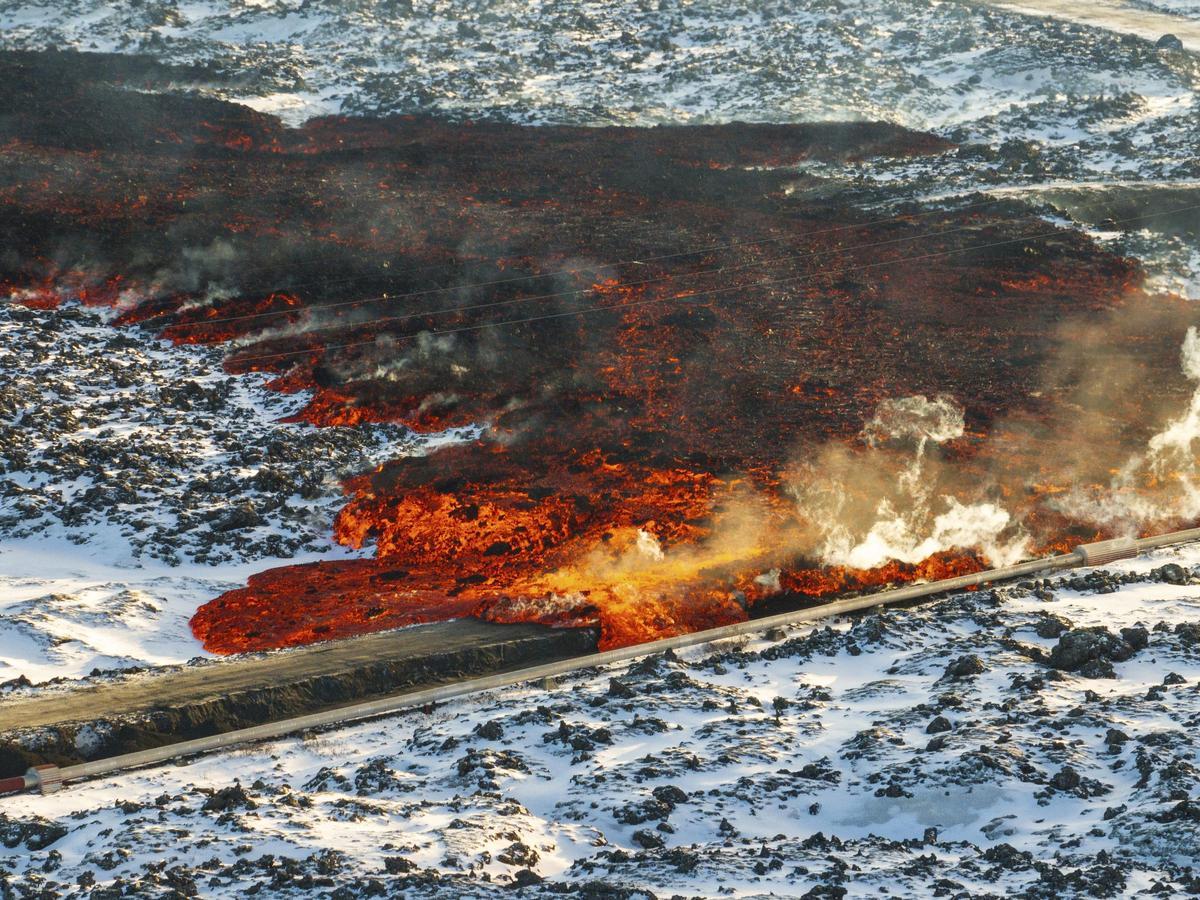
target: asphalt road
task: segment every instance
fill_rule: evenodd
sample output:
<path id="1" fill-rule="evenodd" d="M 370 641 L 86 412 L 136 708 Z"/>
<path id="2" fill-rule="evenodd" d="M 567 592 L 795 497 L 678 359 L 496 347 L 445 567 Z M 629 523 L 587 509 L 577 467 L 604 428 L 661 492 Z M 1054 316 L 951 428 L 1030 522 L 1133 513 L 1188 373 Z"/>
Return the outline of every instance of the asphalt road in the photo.
<path id="1" fill-rule="evenodd" d="M 163 709 L 194 708 L 225 701 L 231 696 L 253 693 L 269 707 L 271 689 L 331 681 L 343 676 L 352 689 L 360 673 L 373 672 L 357 698 L 389 689 L 380 679 L 394 680 L 391 688 L 417 687 L 444 680 L 430 675 L 483 674 L 577 655 L 595 647 L 594 636 L 586 632 L 551 629 L 534 625 L 494 625 L 471 618 L 396 630 L 258 656 L 218 662 L 50 694 L 43 697 L 0 703 L 0 734 L 26 728 L 114 718 Z M 321 692 L 300 701 L 313 708 L 321 707 Z"/>
<path id="2" fill-rule="evenodd" d="M 1131 34 L 1154 41 L 1166 33 L 1172 33 L 1181 40 L 1185 49 L 1200 53 L 1200 21 L 1139 9 L 1121 0 L 975 0 L 980 4 L 1033 15 L 1042 15 L 1121 33 Z"/>

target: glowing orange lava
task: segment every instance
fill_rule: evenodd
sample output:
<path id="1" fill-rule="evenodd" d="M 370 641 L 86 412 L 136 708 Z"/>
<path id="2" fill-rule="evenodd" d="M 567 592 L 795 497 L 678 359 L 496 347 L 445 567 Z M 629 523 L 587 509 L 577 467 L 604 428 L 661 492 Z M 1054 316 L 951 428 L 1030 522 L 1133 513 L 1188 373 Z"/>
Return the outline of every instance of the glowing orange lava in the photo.
<path id="1" fill-rule="evenodd" d="M 457 616 L 599 628 L 606 648 L 744 619 L 768 599 L 801 603 L 894 583 L 977 571 L 985 562 L 977 551 L 936 552 L 919 562 L 860 569 L 821 565 L 821 542 L 797 507 L 792 474 L 836 446 L 866 469 L 863 429 L 883 401 L 950 394 L 966 415 L 961 434 L 939 446 L 935 476 L 956 488 L 981 484 L 1030 532 L 1030 548 L 1085 539 L 1098 530 L 1055 511 L 1050 502 L 1076 486 L 1051 464 L 1063 453 L 1064 410 L 1084 402 L 1063 324 L 1106 322 L 1128 309 L 1122 346 L 1145 351 L 1118 375 L 1176 402 L 1192 389 L 1178 378 L 1178 328 L 1163 328 L 1153 309 L 1183 309 L 1142 295 L 1139 267 L 1007 200 L 943 210 L 898 205 L 891 221 L 839 201 L 800 199 L 826 183 L 796 169 L 797 162 L 944 153 L 945 140 L 878 123 L 590 129 L 329 117 L 293 129 L 229 103 L 193 97 L 156 105 L 132 90 L 113 95 L 128 124 L 63 131 L 56 123 L 88 120 L 90 85 L 2 72 L 24 95 L 3 153 L 29 176 L 0 191 L 0 220 L 13 252 L 0 277 L 42 305 L 70 295 L 123 308 L 117 324 L 146 326 L 177 343 L 230 343 L 229 372 L 270 372 L 274 390 L 313 393 L 294 421 L 324 427 L 399 422 L 421 432 L 478 424 L 479 440 L 392 462 L 351 478 L 332 533 L 346 547 L 374 549 L 374 558 L 275 567 L 198 609 L 191 626 L 211 652 L 269 649 Z M 1138 390 L 1121 391 L 1103 411 L 1135 445 L 1154 424 Z M 52 254 L 77 244 L 123 277 L 74 283 Z M 1079 484 L 1103 481 L 1080 451 Z M 131 284 L 150 296 L 126 309 Z M 881 467 L 894 476 L 910 453 Z"/>

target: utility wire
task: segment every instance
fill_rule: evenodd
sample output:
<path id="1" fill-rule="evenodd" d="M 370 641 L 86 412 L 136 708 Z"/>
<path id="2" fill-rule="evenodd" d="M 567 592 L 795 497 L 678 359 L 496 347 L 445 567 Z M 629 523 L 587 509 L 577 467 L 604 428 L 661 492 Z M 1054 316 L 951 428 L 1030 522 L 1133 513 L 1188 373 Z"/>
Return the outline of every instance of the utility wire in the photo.
<path id="1" fill-rule="evenodd" d="M 340 308 L 376 302 L 402 300 L 417 297 L 511 284 L 571 274 L 578 274 L 622 266 L 646 264 L 729 249 L 780 243 L 791 239 L 806 238 L 922 218 L 941 213 L 970 211 L 1004 202 L 1004 197 L 992 199 L 950 210 L 942 208 L 806 232 L 802 234 L 791 233 L 775 237 L 710 245 L 671 253 L 600 263 L 594 266 L 567 268 L 546 272 L 485 281 L 446 286 L 396 294 L 384 293 L 368 297 L 330 303 L 248 314 L 205 319 L 188 325 L 213 324 L 252 320 L 302 311 Z M 334 284 L 387 277 L 382 274 L 333 280 L 314 281 L 290 286 L 284 290 L 293 290 L 308 286 Z M 412 269 L 398 274 L 405 275 L 423 269 Z M 542 299 L 558 295 L 552 294 L 528 299 Z M 584 288 L 570 293 L 588 292 L 592 288 Z M 468 310 L 476 308 L 470 306 L 453 308 Z M 426 268 L 445 267 L 435 265 Z"/>
<path id="2" fill-rule="evenodd" d="M 671 273 L 635 281 L 618 282 L 606 287 L 613 289 L 638 287 L 667 281 L 746 270 L 770 264 L 838 253 L 846 253 L 973 230 L 979 226 L 972 224 L 925 234 L 913 235 L 845 247 L 838 247 L 768 258 L 732 266 L 721 266 L 689 272 Z M 411 319 L 473 311 L 534 301 L 569 297 L 593 293 L 598 289 L 594 284 L 587 287 L 552 293 L 515 297 L 502 300 L 378 317 L 361 322 L 338 322 L 306 329 L 306 333 L 345 329 L 359 325 L 404 321 Z M 177 324 L 179 328 L 200 328 L 209 324 L 252 319 L 322 307 L 302 307 L 221 319 L 207 319 Z M 1011 220 L 999 219 L 987 224 L 995 224 Z"/>
<path id="3" fill-rule="evenodd" d="M 677 300 L 687 300 L 741 290 L 812 280 L 853 271 L 863 271 L 900 263 L 938 258 L 964 252 L 989 249 L 1053 237 L 1063 232 L 1056 230 L 993 242 L 841 268 L 828 272 L 805 273 L 800 275 L 758 281 L 743 285 L 733 285 L 702 291 L 585 308 L 497 322 L 419 332 L 433 337 L 522 324 L 620 309 L 637 307 Z M 326 352 L 376 344 L 377 340 L 373 339 L 323 347 L 245 357 L 231 357 L 239 363 L 246 363 Z M 1187 207 L 1130 217 L 1109 220 L 1109 224 L 1121 224 L 1187 212 L 1200 209 L 1200 203 Z M 418 335 L 390 336 L 393 341 L 412 339 Z"/>

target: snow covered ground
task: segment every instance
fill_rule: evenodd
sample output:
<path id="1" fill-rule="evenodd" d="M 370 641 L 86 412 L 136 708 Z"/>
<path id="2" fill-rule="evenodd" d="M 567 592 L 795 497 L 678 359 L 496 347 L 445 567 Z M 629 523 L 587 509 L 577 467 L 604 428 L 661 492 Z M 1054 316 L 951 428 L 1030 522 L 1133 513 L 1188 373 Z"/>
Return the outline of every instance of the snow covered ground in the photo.
<path id="1" fill-rule="evenodd" d="M 475 4 L 438 0 L 379 0 L 351 3 L 274 0 L 260 3 L 196 0 L 114 4 L 91 0 L 0 0 L 0 47 L 142 52 L 167 62 L 204 65 L 213 79 L 189 85 L 278 114 L 294 125 L 319 112 L 433 113 L 523 121 L 588 124 L 881 118 L 917 128 L 964 128 L 976 139 L 1040 139 L 1055 145 L 1083 143 L 1076 151 L 1097 166 L 1115 144 L 1114 167 L 1124 167 L 1126 141 L 1159 158 L 1160 169 L 1196 171 L 1196 135 L 1162 137 L 1165 120 L 1194 113 L 1197 60 L 1192 54 L 1155 51 L 1153 44 L 1115 31 L 954 0 L 880 0 L 850 4 L 819 0 L 784 3 L 731 4 L 717 0 L 648 3 L 559 0 Z M 1181 29 L 1193 23 L 1178 15 Z"/>
<path id="2" fill-rule="evenodd" d="M 1200 547 L 1192 545 L 1121 565 L 857 618 L 582 673 L 551 690 L 517 687 L 416 712 L 86 783 L 0 811 L 0 869 L 17 886 L 58 896 L 79 884 L 109 896 L 325 895 L 494 896 L 499 886 L 526 886 L 523 896 L 1114 896 L 1199 889 L 1200 793 Z"/>
<path id="3" fill-rule="evenodd" d="M 1179 16 L 1194 20 L 1200 21 L 1200 6 L 1192 0 L 1129 0 L 1129 5 L 1135 7 Z"/>
<path id="4" fill-rule="evenodd" d="M 1191 0 L 1091 0 L 1087 4 L 1069 0 L 980 0 L 994 6 L 1035 15 L 1049 15 L 1092 27 L 1098 27 L 1138 36 L 1151 41 L 1157 41 L 1165 35 L 1173 35 L 1187 50 L 1200 50 L 1200 28 L 1187 19 L 1200 17 L 1200 12 Z"/>
<path id="5" fill-rule="evenodd" d="M 223 591 L 243 585 L 247 575 L 273 565 L 349 554 L 329 538 L 332 519 L 342 502 L 340 479 L 388 458 L 419 451 L 431 442 L 397 426 L 320 429 L 277 422 L 306 402 L 303 394 L 286 395 L 264 389 L 265 376 L 230 376 L 221 371 L 221 350 L 157 342 L 145 334 L 108 325 L 111 312 L 70 304 L 57 310 L 30 309 L 7 302 L 0 306 L 0 651 L 0 682 L 22 677 L 35 681 L 86 676 L 91 670 L 177 663 L 204 653 L 186 625 L 195 608 Z"/>
<path id="6" fill-rule="evenodd" d="M 1121 565 L 1117 578 L 1001 589 L 836 624 L 577 676 L 552 692 L 519 687 L 437 708 L 90 783 L 0 806 L 0 884 L 30 896 L 362 895 L 493 896 L 501 885 L 526 884 L 528 895 L 657 896 L 1116 896 L 1144 891 L 1200 891 L 1200 745 L 1200 547 Z M 1158 195 L 1200 177 L 1197 58 L 1104 30 L 946 0 L 765 3 L 396 2 L 0 0 L 0 47 L 143 51 L 169 62 L 211 64 L 211 82 L 180 85 L 243 101 L 295 124 L 324 111 L 432 112 L 536 122 L 621 123 L 879 118 L 936 130 L 962 146 L 943 157 L 821 169 L 856 203 L 1041 187 L 1048 200 L 1083 221 L 1104 203 L 1068 204 L 1062 191 L 1079 183 L 1141 191 L 1136 210 L 1187 203 Z M 0 652 L 0 679 L 78 678 L 91 670 L 182 662 L 200 653 L 185 624 L 194 607 L 264 567 L 342 553 L 327 538 L 342 473 L 419 447 L 403 429 L 309 429 L 275 422 L 302 401 L 221 373 L 219 351 L 152 344 L 108 327 L 101 313 L 69 305 L 55 312 L 0 305 Z M 1148 262 L 1158 285 L 1200 298 L 1200 252 L 1188 236 L 1147 226 L 1110 239 Z M 1139 5 L 1196 19 L 1192 0 L 1134 0 Z"/>

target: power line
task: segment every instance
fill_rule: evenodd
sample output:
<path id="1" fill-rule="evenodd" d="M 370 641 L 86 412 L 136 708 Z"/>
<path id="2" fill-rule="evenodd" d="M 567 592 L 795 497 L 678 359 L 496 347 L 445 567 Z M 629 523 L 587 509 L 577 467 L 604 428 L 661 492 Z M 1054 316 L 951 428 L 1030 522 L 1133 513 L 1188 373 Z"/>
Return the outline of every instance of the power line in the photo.
<path id="1" fill-rule="evenodd" d="M 179 323 L 180 328 L 188 328 L 192 326 L 215 325 L 231 322 L 247 322 L 251 320 L 314 310 L 327 310 L 347 306 L 356 306 L 370 302 L 402 300 L 434 294 L 447 293 L 456 290 L 485 287 L 498 284 L 552 277 L 557 272 L 547 272 L 541 275 L 522 276 L 494 282 L 481 282 L 448 288 L 434 288 L 401 294 L 382 294 L 354 300 L 345 300 L 331 304 L 321 304 L 246 314 L 197 320 L 197 322 Z M 847 252 L 904 241 L 917 240 L 929 235 L 911 235 L 904 238 L 895 238 L 873 244 L 866 244 L 847 247 L 831 247 L 826 250 L 807 251 L 789 256 L 759 260 L 755 263 L 746 263 L 736 266 L 722 266 L 679 274 L 669 274 L 632 282 L 619 282 L 612 287 L 635 287 L 676 277 L 691 277 L 725 271 L 735 271 L 761 265 L 829 253 Z M 375 320 L 381 322 L 426 316 L 441 316 L 446 313 L 465 312 L 496 306 L 502 306 L 535 300 L 547 300 L 589 293 L 596 288 L 588 286 L 549 294 L 537 294 L 464 306 L 454 306 L 399 315 Z M 691 251 L 687 253 L 673 253 L 658 257 L 649 257 L 623 262 L 599 264 L 596 269 L 608 268 L 635 263 L 647 263 L 657 259 L 669 259 L 708 251 Z M 836 232 L 850 228 L 866 228 L 872 223 L 861 223 L 854 226 L 824 229 L 819 232 L 809 232 L 805 237 Z M 911 216 L 900 216 L 875 221 L 879 223 L 903 221 L 907 218 L 930 215 L 934 212 L 944 210 L 932 210 Z M 787 238 L 778 238 L 759 241 L 743 241 L 743 245 L 777 244 Z M 971 229 L 975 226 L 961 226 L 935 234 L 951 234 Z M 985 203 L 973 204 L 961 209 L 975 209 L 996 203 L 994 199 Z M 339 323 L 312 331 L 344 328 Z M 594 271 L 589 269 L 578 269 L 573 271 Z"/>
<path id="2" fill-rule="evenodd" d="M 740 290 L 809 280 L 854 271 L 861 271 L 900 263 L 943 257 L 963 252 L 983 250 L 1057 236 L 1063 232 L 1057 230 L 971 246 L 846 267 L 829 272 L 806 273 L 782 278 L 762 280 L 746 285 L 734 285 L 670 297 L 660 297 L 603 306 L 598 306 L 490 323 L 421 332 L 433 336 L 441 336 L 587 314 L 648 305 L 675 300 L 688 300 Z M 318 348 L 245 357 L 233 357 L 240 363 L 246 363 L 377 344 L 375 339 Z M 1200 208 L 1200 203 L 1186 207 L 1118 219 L 1109 220 L 1111 224 L 1121 224 L 1196 210 Z M 392 340 L 413 339 L 416 335 L 393 336 Z"/>
<path id="3" fill-rule="evenodd" d="M 846 253 L 973 230 L 977 225 L 965 225 L 932 233 L 907 236 L 845 247 L 837 247 L 764 259 L 732 266 L 721 266 L 689 272 L 666 274 L 636 281 L 618 282 L 608 287 L 614 289 L 638 287 L 666 281 L 739 271 L 776 263 L 837 253 Z M 369 323 L 394 322 L 447 314 L 473 311 L 528 302 L 569 297 L 593 293 L 597 286 L 593 286 L 545 294 L 524 296 L 495 301 L 372 318 Z M 305 333 L 339 330 L 368 322 L 350 323 L 338 322 L 323 326 L 308 328 Z M 236 321 L 238 317 L 227 319 L 210 319 L 189 323 L 181 323 L 178 328 L 200 327 L 227 321 Z M 301 308 L 246 315 L 245 320 L 267 315 L 277 315 L 292 311 L 300 312 L 307 308 Z M 988 224 L 993 224 L 1010 220 L 1000 219 Z"/>
<path id="4" fill-rule="evenodd" d="M 290 309 L 223 317 L 211 318 L 185 325 L 203 325 L 252 320 L 302 311 L 330 309 L 376 302 L 401 300 L 424 296 L 518 283 L 570 274 L 577 274 L 622 266 L 646 264 L 733 248 L 774 244 L 799 237 L 806 238 L 896 222 L 922 218 L 939 213 L 969 211 L 1004 202 L 1003 198 L 994 198 L 989 200 L 967 205 L 955 210 L 935 209 L 812 231 L 799 235 L 792 233 L 776 237 L 725 243 L 670 253 L 602 263 L 592 267 L 567 268 L 546 272 L 395 294 L 385 293 L 369 297 Z M 329 281 L 317 281 L 288 286 L 287 291 L 307 286 L 343 283 L 352 281 L 386 277 L 381 274 Z M 528 299 L 542 299 L 560 295 L 552 294 Z M 466 306 L 451 310 L 470 310 L 477 307 Z M 419 313 L 415 315 L 442 314 L 441 310 L 431 313 Z M 591 288 L 584 288 L 570 293 L 588 292 Z M 423 269 L 414 269 L 400 274 L 407 274 Z"/>

